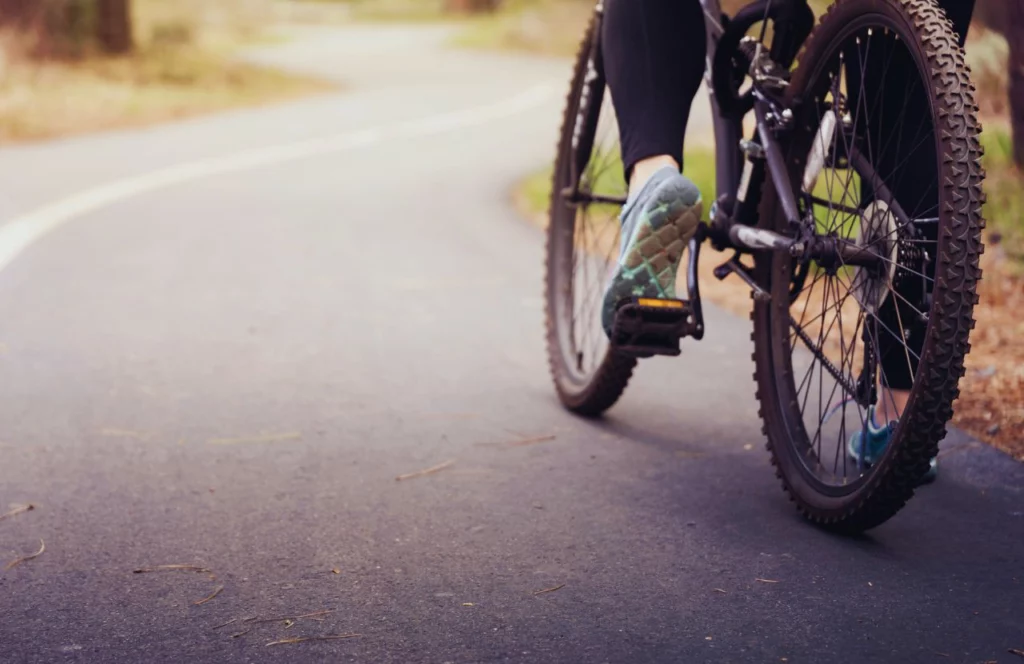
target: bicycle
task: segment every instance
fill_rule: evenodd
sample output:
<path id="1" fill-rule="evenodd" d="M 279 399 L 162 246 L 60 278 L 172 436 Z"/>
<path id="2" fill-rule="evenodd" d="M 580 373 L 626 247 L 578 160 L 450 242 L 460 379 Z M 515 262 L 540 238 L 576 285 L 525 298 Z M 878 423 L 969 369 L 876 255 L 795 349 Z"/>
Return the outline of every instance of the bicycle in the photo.
<path id="1" fill-rule="evenodd" d="M 625 184 L 617 158 L 615 118 L 605 86 L 601 46 L 602 2 L 598 2 L 577 57 L 555 162 L 547 235 L 545 283 L 548 355 L 556 390 L 565 407 L 583 416 L 599 416 L 622 395 L 639 357 L 680 354 L 680 339 L 705 335 L 698 272 L 702 243 L 734 253 L 713 272 L 718 279 L 736 274 L 751 290 L 756 394 L 771 461 L 785 491 L 806 519 L 832 530 L 858 533 L 886 522 L 906 504 L 943 438 L 964 369 L 980 270 L 983 177 L 974 88 L 952 25 L 932 0 L 837 0 L 818 23 L 803 0 L 759 0 L 726 17 L 717 0 L 702 0 L 707 34 L 706 84 L 710 92 L 715 133 L 717 198 L 688 248 L 685 301 L 626 300 L 617 312 L 610 340 L 603 332 L 597 315 L 608 269 L 618 259 L 618 211 L 625 201 Z M 903 372 L 902 362 L 913 385 L 884 456 L 871 465 L 846 453 L 848 435 L 866 429 L 868 408 L 878 400 L 887 373 Z M 887 86 L 883 72 L 898 61 L 917 73 L 899 100 Z M 912 155 L 925 156 L 935 171 L 908 174 L 900 168 Z M 744 139 L 743 119 L 752 114 L 754 130 Z M 669 239 L 665 251 L 683 251 Z"/>

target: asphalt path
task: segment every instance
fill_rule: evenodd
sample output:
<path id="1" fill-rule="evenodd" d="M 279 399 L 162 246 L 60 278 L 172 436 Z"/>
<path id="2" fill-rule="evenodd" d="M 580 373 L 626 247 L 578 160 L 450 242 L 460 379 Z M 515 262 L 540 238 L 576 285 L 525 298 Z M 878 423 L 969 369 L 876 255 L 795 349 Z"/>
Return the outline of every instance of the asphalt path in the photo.
<path id="1" fill-rule="evenodd" d="M 783 494 L 768 463 L 755 409 L 748 322 L 710 306 L 706 341 L 687 344 L 681 359 L 644 362 L 623 400 L 600 422 L 576 419 L 559 408 L 547 375 L 542 336 L 541 232 L 518 217 L 508 200 L 517 178 L 551 159 L 568 64 L 564 61 L 448 50 L 445 27 L 311 28 L 250 57 L 276 66 L 338 79 L 344 90 L 298 103 L 0 151 L 0 512 L 31 502 L 36 509 L 0 521 L 0 564 L 45 547 L 43 554 L 0 573 L 0 662 L 82 662 L 1021 662 L 1009 649 L 1024 647 L 1024 467 L 954 430 L 943 444 L 942 476 L 893 520 L 860 539 L 832 536 L 803 523 Z M 155 569 L 162 565 L 194 565 L 211 571 Z M 439 471 L 396 482 L 396 477 L 440 466 Z M 352 634 L 352 638 L 293 642 L 286 640 Z"/>

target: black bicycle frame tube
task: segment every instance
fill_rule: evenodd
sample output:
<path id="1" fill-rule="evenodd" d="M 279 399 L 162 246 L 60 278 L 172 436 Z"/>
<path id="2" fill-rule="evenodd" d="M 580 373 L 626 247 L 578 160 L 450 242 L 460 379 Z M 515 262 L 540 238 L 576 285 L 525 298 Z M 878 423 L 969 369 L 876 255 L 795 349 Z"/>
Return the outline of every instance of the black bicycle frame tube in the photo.
<path id="1" fill-rule="evenodd" d="M 710 99 L 717 150 L 716 169 L 716 189 L 718 195 L 736 192 L 739 186 L 742 160 L 739 145 L 742 135 L 742 125 L 740 119 L 723 117 L 714 93 L 711 75 L 714 58 L 718 43 L 724 31 L 722 24 L 722 12 L 719 0 L 700 0 L 704 16 L 706 32 L 706 60 L 705 83 Z"/>
<path id="2" fill-rule="evenodd" d="M 764 151 L 768 169 L 772 175 L 771 179 L 788 222 L 795 226 L 800 223 L 801 217 L 782 150 L 778 144 L 772 131 L 768 126 L 767 116 L 770 111 L 766 103 L 759 99 L 755 104 L 756 123 Z"/>

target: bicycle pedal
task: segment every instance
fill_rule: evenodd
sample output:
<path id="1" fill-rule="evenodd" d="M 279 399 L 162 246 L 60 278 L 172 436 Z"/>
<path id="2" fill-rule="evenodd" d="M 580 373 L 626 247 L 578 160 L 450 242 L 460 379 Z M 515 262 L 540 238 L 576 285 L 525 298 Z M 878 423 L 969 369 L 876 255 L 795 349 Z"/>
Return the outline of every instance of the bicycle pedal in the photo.
<path id="1" fill-rule="evenodd" d="M 640 358 L 651 357 L 657 355 L 678 356 L 681 352 L 679 343 L 681 339 L 694 333 L 696 326 L 696 321 L 690 304 L 686 301 L 645 298 L 632 298 L 621 303 L 617 309 L 612 329 L 611 340 L 613 347 L 620 353 Z"/>

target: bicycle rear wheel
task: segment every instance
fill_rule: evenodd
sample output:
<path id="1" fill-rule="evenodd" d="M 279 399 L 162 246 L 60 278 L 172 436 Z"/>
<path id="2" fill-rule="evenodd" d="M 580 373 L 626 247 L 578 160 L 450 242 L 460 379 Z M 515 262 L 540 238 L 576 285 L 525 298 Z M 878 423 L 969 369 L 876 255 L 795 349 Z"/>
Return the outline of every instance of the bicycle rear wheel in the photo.
<path id="1" fill-rule="evenodd" d="M 784 488 L 807 518 L 836 530 L 857 532 L 882 524 L 904 506 L 927 469 L 950 418 L 965 355 L 980 276 L 982 173 L 973 90 L 956 34 L 940 9 L 931 0 L 838 0 L 808 39 L 786 94 L 795 114 L 786 148 L 790 173 L 803 212 L 819 236 L 840 236 L 868 247 L 880 257 L 881 268 L 858 268 L 827 261 L 803 263 L 780 253 L 756 256 L 756 277 L 771 290 L 772 300 L 754 309 L 755 376 L 769 450 Z M 870 406 L 901 415 L 880 458 L 868 464 L 863 453 L 851 456 L 850 437 L 866 433 Z M 760 225 L 794 236 L 770 181 L 764 190 Z"/>
<path id="2" fill-rule="evenodd" d="M 612 350 L 599 320 L 605 285 L 619 253 L 619 212 L 627 191 L 622 171 L 617 125 L 607 92 L 598 40 L 598 13 L 580 48 L 565 111 L 553 174 L 545 262 L 545 285 L 547 346 L 550 369 L 559 398 L 568 409 L 586 416 L 598 416 L 619 399 L 631 376 L 637 360 Z"/>

